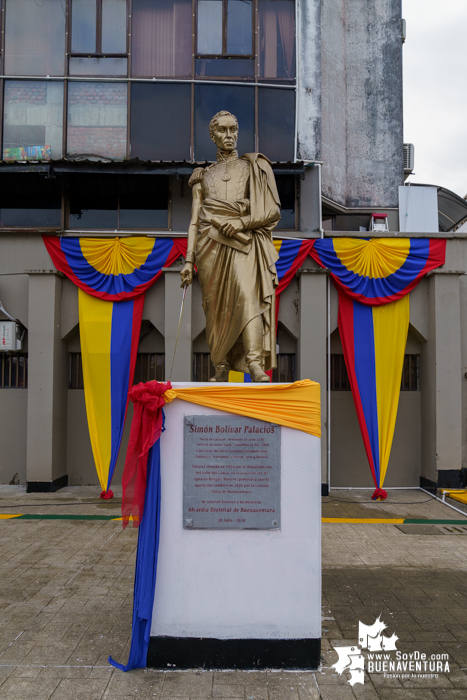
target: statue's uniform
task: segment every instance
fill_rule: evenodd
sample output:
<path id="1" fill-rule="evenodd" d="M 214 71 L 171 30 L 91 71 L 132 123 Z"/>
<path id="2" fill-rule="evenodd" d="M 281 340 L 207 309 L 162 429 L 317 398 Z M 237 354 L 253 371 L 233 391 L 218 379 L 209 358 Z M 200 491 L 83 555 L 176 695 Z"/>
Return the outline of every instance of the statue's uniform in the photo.
<path id="1" fill-rule="evenodd" d="M 202 293 L 206 324 L 206 336 L 211 352 L 211 359 L 214 367 L 227 362 L 232 370 L 248 373 L 250 362 L 257 362 L 266 370 L 276 367 L 275 338 L 275 292 L 278 282 L 275 264 L 278 257 L 272 238 L 272 231 L 280 218 L 280 203 L 273 173 L 269 161 L 260 154 L 246 154 L 239 159 L 236 150 L 227 159 L 219 153 L 217 163 L 206 168 L 197 168 L 190 179 L 190 185 L 201 183 L 202 200 L 198 222 L 195 250 L 195 257 Z M 211 219 L 223 221 L 240 217 L 251 241 L 245 245 L 234 239 L 220 236 Z"/>

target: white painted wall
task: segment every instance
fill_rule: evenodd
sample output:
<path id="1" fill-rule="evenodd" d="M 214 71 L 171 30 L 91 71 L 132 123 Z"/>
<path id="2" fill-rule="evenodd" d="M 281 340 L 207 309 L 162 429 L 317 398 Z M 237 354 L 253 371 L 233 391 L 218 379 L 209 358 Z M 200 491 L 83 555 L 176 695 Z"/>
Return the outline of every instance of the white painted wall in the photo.
<path id="1" fill-rule="evenodd" d="M 161 439 L 162 498 L 160 547 L 151 636 L 200 637 L 227 639 L 292 639 L 321 637 L 321 496 L 320 439 L 286 427 L 281 428 L 282 491 L 281 496 L 282 530 L 269 531 L 239 530 L 184 530 L 182 525 L 183 475 L 183 415 L 221 415 L 218 411 L 176 399 L 164 408 L 166 415 L 166 430 Z M 191 385 L 174 383 L 174 387 Z"/>

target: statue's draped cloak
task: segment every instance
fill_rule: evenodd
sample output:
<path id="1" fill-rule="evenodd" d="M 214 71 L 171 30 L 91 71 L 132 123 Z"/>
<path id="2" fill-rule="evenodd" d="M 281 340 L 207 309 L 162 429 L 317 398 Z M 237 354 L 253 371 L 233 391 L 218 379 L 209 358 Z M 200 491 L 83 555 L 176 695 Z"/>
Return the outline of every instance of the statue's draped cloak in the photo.
<path id="1" fill-rule="evenodd" d="M 203 307 L 206 318 L 206 336 L 214 366 L 226 359 L 233 371 L 249 372 L 245 360 L 245 352 L 240 336 L 246 325 L 257 316 L 261 316 L 263 329 L 263 354 L 264 370 L 276 367 L 275 322 L 275 291 L 278 281 L 275 263 L 279 259 L 272 240 L 272 231 L 280 218 L 280 202 L 273 173 L 268 159 L 260 154 L 246 154 L 241 157 L 249 164 L 249 211 L 252 242 L 250 250 L 246 253 L 213 240 L 210 236 L 212 216 L 223 219 L 244 216 L 248 205 L 248 200 L 229 201 L 210 196 L 203 199 L 199 221 L 195 252 L 196 262 L 203 298 Z"/>

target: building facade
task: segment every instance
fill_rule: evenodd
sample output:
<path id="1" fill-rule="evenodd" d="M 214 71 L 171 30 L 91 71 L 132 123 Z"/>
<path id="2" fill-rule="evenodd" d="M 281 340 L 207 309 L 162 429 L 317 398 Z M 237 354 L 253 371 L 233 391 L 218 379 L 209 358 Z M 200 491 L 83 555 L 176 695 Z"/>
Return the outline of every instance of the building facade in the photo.
<path id="1" fill-rule="evenodd" d="M 447 264 L 422 282 L 411 294 L 411 321 L 396 430 L 386 484 L 392 486 L 435 485 L 455 476 L 466 460 L 465 414 L 467 410 L 466 286 L 467 252 L 464 233 L 399 224 L 399 188 L 404 185 L 401 0 L 61 0 L 2 0 L 0 218 L 0 299 L 6 312 L 20 323 L 21 350 L 0 353 L 0 482 L 27 483 L 29 490 L 55 489 L 66 484 L 97 484 L 87 426 L 83 391 L 77 287 L 55 270 L 41 238 L 44 233 L 65 237 L 186 236 L 192 203 L 188 180 L 195 166 L 215 160 L 215 148 L 209 137 L 208 122 L 221 108 L 234 112 L 240 124 L 239 153 L 261 151 L 272 161 L 283 209 L 276 237 L 368 236 L 372 213 L 383 212 L 388 215 L 389 236 L 447 236 Z M 328 486 L 372 486 L 347 378 L 337 324 L 337 295 L 324 272 L 309 257 L 281 298 L 278 333 L 279 362 L 273 381 L 288 381 L 308 377 L 322 385 L 322 479 L 325 493 Z M 180 311 L 180 263 L 167 270 L 146 294 L 135 381 L 168 378 L 173 358 Z M 199 284 L 188 289 L 173 373 L 174 381 L 207 381 L 211 370 Z M 121 473 L 131 417 L 130 408 L 115 480 Z"/>

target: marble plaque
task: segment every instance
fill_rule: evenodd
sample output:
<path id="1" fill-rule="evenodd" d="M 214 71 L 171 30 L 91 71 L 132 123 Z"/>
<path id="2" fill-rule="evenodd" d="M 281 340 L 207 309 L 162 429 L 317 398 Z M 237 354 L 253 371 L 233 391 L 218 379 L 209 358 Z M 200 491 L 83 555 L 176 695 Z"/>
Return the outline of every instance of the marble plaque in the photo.
<path id="1" fill-rule="evenodd" d="M 183 527 L 191 529 L 200 528 L 211 529 L 280 529 L 280 517 L 281 429 L 278 425 L 235 415 L 184 415 Z"/>

